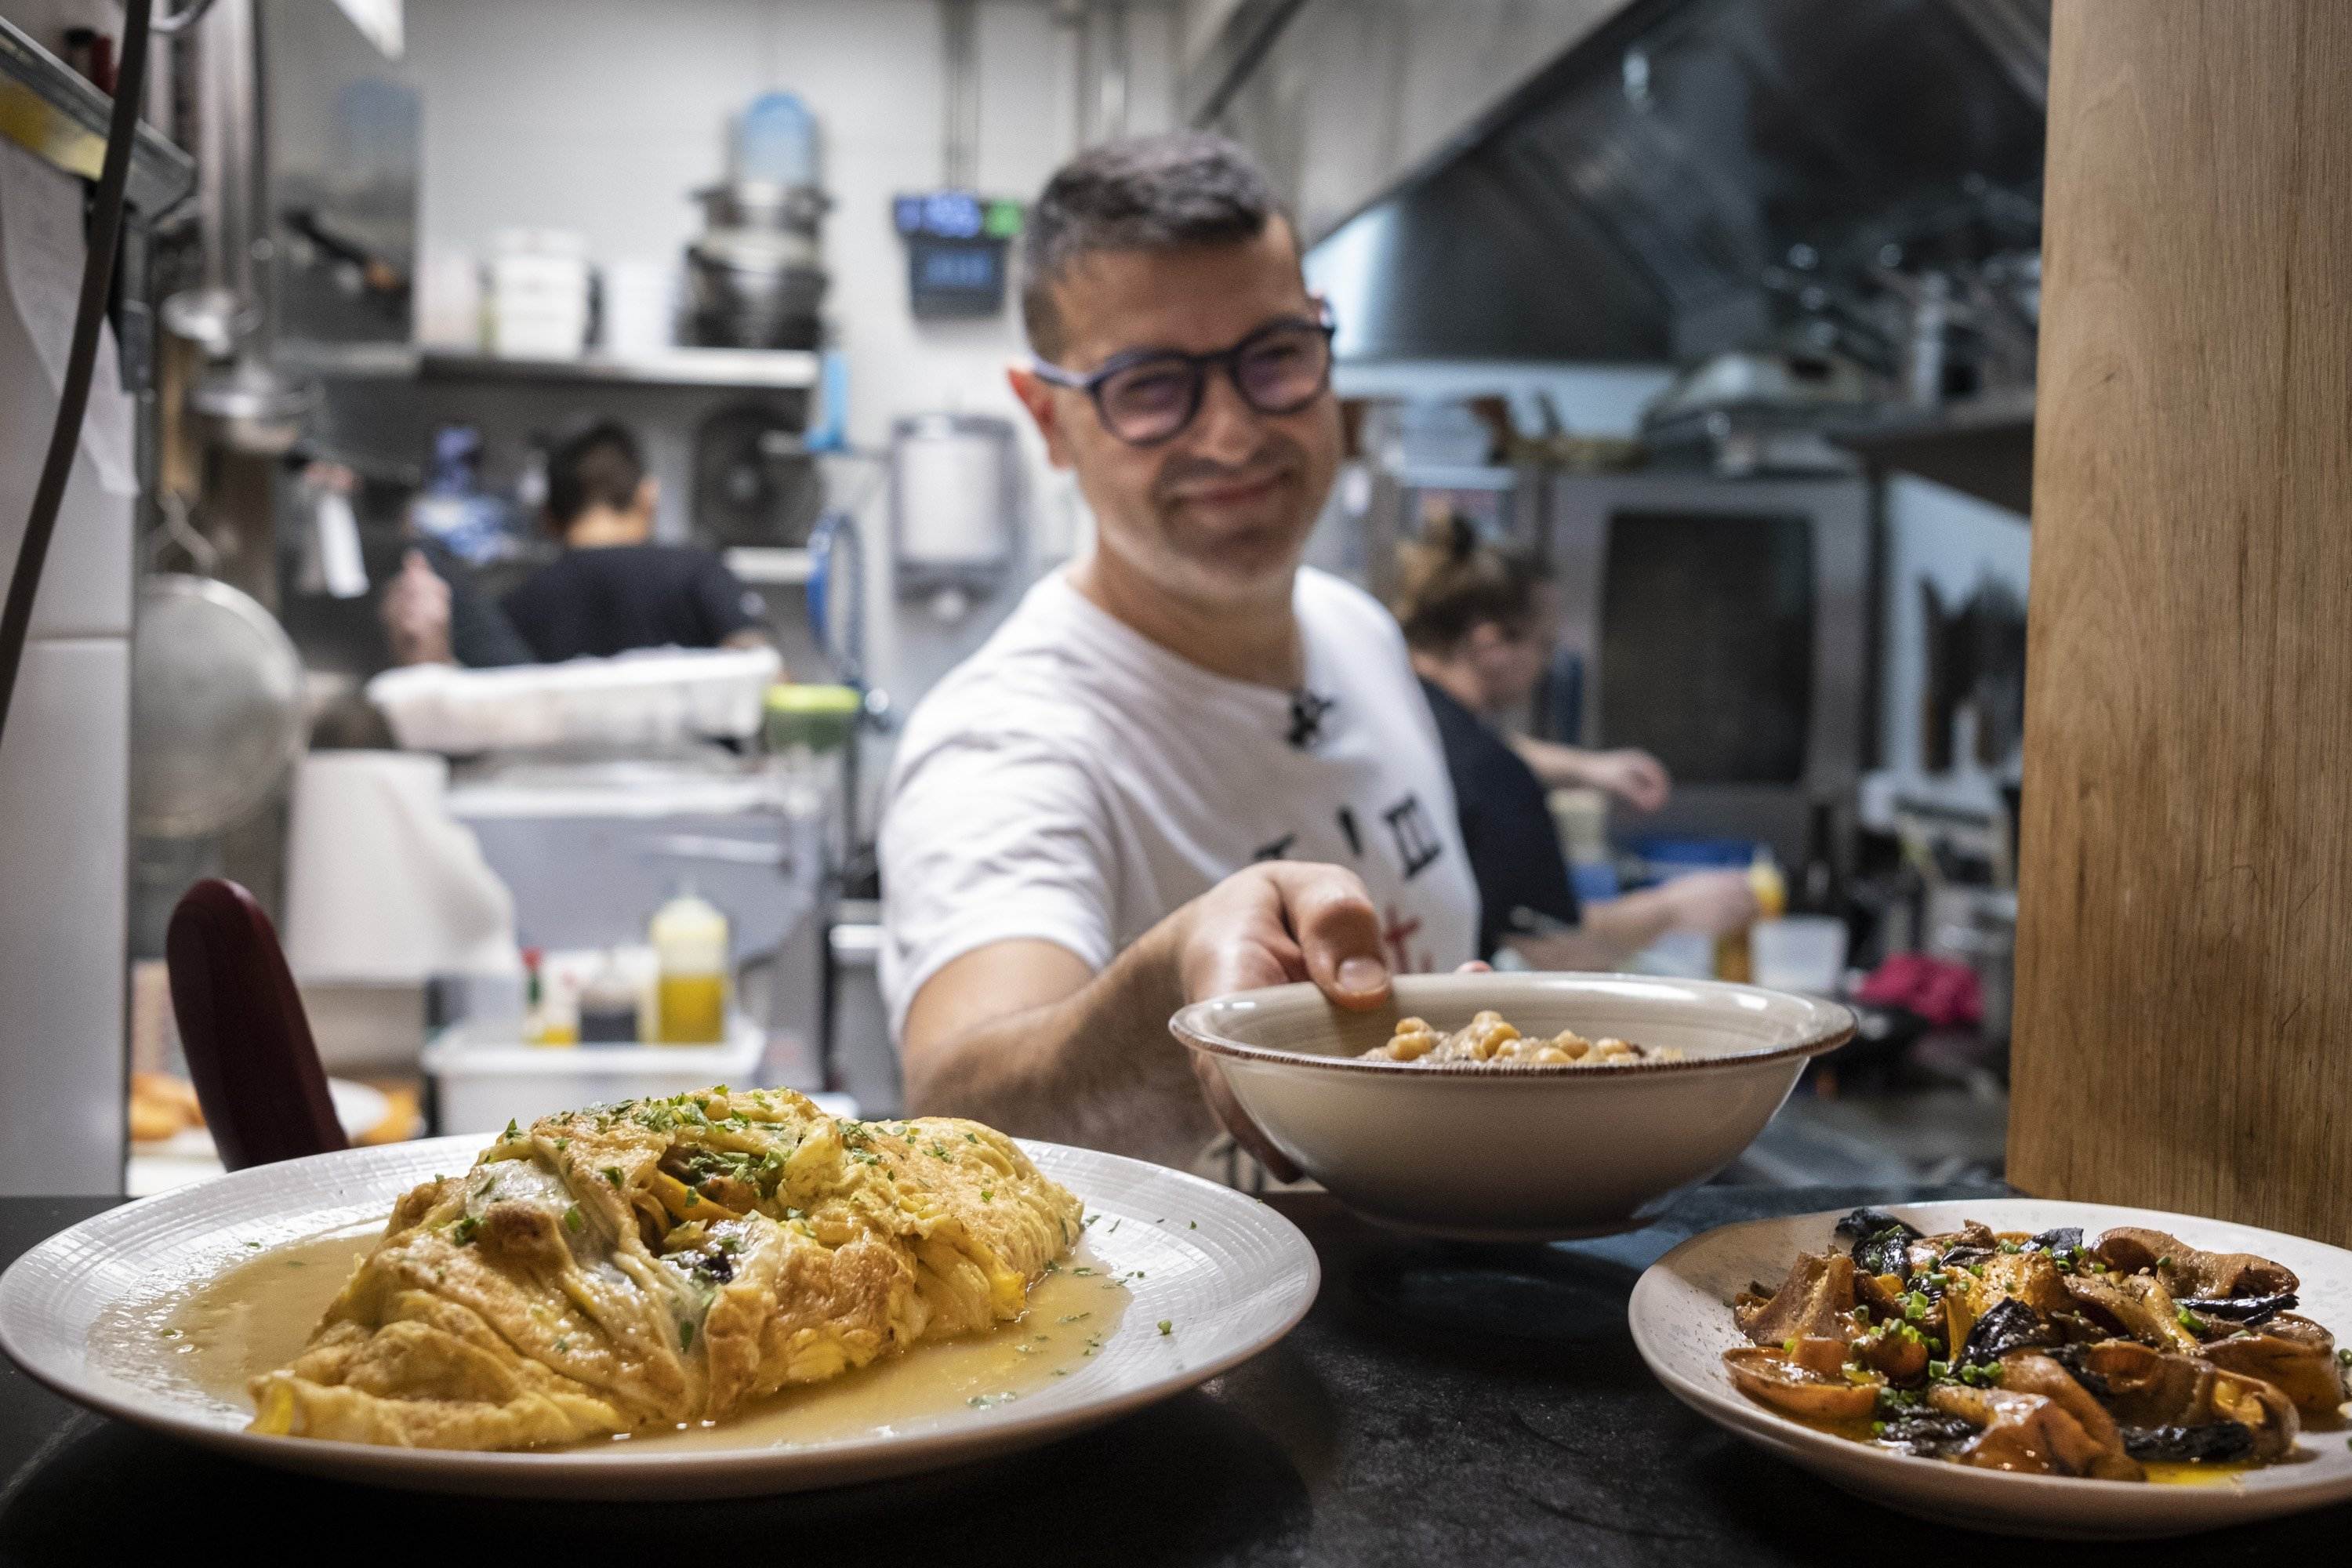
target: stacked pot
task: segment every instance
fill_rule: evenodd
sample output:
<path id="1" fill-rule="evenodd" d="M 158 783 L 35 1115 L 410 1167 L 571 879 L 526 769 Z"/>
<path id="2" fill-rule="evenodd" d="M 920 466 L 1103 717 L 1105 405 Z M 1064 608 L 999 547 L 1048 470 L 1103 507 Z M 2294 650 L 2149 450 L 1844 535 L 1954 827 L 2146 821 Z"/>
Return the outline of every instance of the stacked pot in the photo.
<path id="1" fill-rule="evenodd" d="M 785 184 L 738 179 L 696 192 L 705 214 L 705 231 L 686 248 L 690 327 L 695 342 L 708 346 L 811 349 L 819 344 L 819 308 L 828 279 L 821 265 L 820 227 L 830 200 L 813 184 Z"/>

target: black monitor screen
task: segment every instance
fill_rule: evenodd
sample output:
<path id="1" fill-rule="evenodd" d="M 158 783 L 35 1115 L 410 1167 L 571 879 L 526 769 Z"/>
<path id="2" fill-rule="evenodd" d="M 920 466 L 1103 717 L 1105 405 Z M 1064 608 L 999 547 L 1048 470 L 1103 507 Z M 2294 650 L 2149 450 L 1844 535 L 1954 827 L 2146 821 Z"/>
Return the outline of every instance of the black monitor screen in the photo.
<path id="1" fill-rule="evenodd" d="M 1603 745 L 1642 747 L 1661 758 L 1678 782 L 1696 784 L 1789 784 L 1802 778 L 1812 696 L 1816 571 L 1811 522 L 1805 516 L 1628 511 L 1612 513 L 1607 543 L 1598 696 Z"/>

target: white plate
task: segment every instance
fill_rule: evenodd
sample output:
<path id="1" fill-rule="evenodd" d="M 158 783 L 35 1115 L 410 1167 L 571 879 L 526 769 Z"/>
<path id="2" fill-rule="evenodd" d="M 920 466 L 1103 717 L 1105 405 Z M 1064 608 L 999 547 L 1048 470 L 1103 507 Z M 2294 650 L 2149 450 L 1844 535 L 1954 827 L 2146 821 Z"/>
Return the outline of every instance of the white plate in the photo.
<path id="1" fill-rule="evenodd" d="M 1040 1169 L 1075 1192 L 1094 1215 L 1085 1246 L 1106 1268 L 1129 1276 L 1131 1297 L 1114 1332 L 1070 1375 L 1001 1405 L 951 1410 L 897 1424 L 886 1434 L 803 1446 L 675 1448 L 613 1444 L 543 1453 L 443 1452 L 254 1435 L 241 1429 L 248 1415 L 196 1394 L 178 1395 L 127 1380 L 89 1353 L 90 1329 L 111 1305 L 154 1299 L 159 1281 L 206 1277 L 253 1256 L 247 1244 L 279 1245 L 381 1218 L 399 1194 L 432 1174 L 465 1169 L 483 1147 L 480 1138 L 462 1137 L 343 1152 L 247 1170 L 108 1211 L 39 1244 L 0 1276 L 0 1348 L 30 1375 L 65 1396 L 116 1417 L 261 1464 L 392 1487 L 514 1496 L 686 1499 L 774 1493 L 911 1473 L 1034 1446 L 1111 1418 L 1201 1383 L 1275 1342 L 1305 1314 L 1317 1291 L 1320 1270 L 1312 1248 L 1296 1226 L 1259 1201 L 1190 1175 L 1108 1153 L 1043 1143 L 1024 1143 Z"/>
<path id="2" fill-rule="evenodd" d="M 1636 1283 L 1629 1308 L 1633 1337 L 1644 1362 L 1678 1399 L 1737 1435 L 1843 1488 L 1911 1514 L 1997 1532 L 2084 1539 L 2160 1537 L 2275 1517 L 2352 1499 L 2352 1457 L 2344 1430 L 2304 1433 L 2305 1458 L 2191 1486 L 2015 1475 L 1901 1454 L 1826 1434 L 1775 1414 L 1738 1393 L 1722 1365 L 1721 1352 L 1747 1342 L 1733 1324 L 1728 1303 L 1752 1279 L 1780 1281 L 1797 1255 L 1830 1247 L 1841 1210 L 1724 1226 L 1683 1243 L 1650 1268 Z M 2161 1229 L 2203 1250 L 2249 1251 L 2284 1264 L 2301 1278 L 2299 1311 L 2352 1341 L 2352 1253 L 2305 1239 L 2229 1223 L 2117 1206 L 2033 1198 L 1893 1205 L 1888 1210 L 1930 1234 L 1950 1231 L 1970 1217 L 1999 1230 L 2036 1231 L 2079 1225 L 2089 1238 L 2122 1225 Z"/>

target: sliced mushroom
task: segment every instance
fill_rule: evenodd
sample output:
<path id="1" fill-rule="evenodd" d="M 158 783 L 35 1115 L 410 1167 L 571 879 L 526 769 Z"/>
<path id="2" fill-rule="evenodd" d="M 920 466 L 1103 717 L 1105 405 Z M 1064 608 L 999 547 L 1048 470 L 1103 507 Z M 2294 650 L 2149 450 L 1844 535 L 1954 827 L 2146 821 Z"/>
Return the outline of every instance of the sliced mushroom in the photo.
<path id="1" fill-rule="evenodd" d="M 2108 1451 L 2053 1398 L 2035 1393 L 1946 1384 L 1932 1387 L 1927 1398 L 1931 1408 L 1961 1417 L 1979 1428 L 1978 1435 L 1951 1452 L 1950 1458 L 1979 1468 L 2022 1473 L 2080 1477 L 2093 1475 L 2099 1466 L 2113 1464 Z"/>
<path id="2" fill-rule="evenodd" d="M 1768 1300 L 1759 1304 L 1749 1298 L 1735 1309 L 1735 1321 L 1755 1344 L 1776 1346 L 1791 1338 L 1852 1338 L 1856 1330 L 1849 1315 L 1855 1303 L 1853 1262 L 1843 1254 L 1801 1255 L 1781 1287 Z"/>
<path id="3" fill-rule="evenodd" d="M 2115 1340 L 2064 1349 L 2053 1353 L 2123 1426 L 2156 1428 L 2235 1421 L 2251 1430 L 2254 1455 L 2267 1460 L 2291 1449 L 2301 1426 L 2294 1403 L 2277 1388 L 2261 1379 L 2218 1368 L 2194 1356 L 2168 1353 L 2129 1340 Z"/>
<path id="4" fill-rule="evenodd" d="M 1798 1364 L 1777 1351 L 1753 1346 L 1734 1348 L 1724 1352 L 1724 1362 L 1736 1385 L 1751 1397 L 1780 1413 L 1804 1420 L 1832 1422 L 1866 1420 L 1874 1414 L 1879 1384 L 1856 1384 L 1840 1375 L 1827 1375 Z"/>
<path id="5" fill-rule="evenodd" d="M 1881 1210 L 1864 1207 L 1853 1210 L 1836 1224 L 1835 1234 L 1851 1238 L 1851 1254 L 1862 1273 L 1872 1276 L 1895 1276 L 1899 1282 L 1907 1273 L 1906 1255 L 1909 1245 L 1921 1236 L 1910 1224 Z"/>
<path id="6" fill-rule="evenodd" d="M 2344 1366 L 2337 1361 L 2334 1338 L 2321 1324 L 2291 1313 L 2280 1313 L 2264 1325 L 2262 1331 L 2214 1341 L 2203 1346 L 2202 1358 L 2221 1370 L 2260 1379 L 2278 1389 L 2305 1415 L 2332 1416 L 2352 1394 L 2347 1392 Z"/>
<path id="7" fill-rule="evenodd" d="M 2295 1274 L 2283 1265 L 2248 1253 L 2206 1253 L 2163 1231 L 2138 1227 L 2120 1227 L 2105 1232 L 2094 1251 L 2110 1268 L 2127 1275 L 2151 1270 L 2172 1295 L 2213 1298 L 2252 1297 L 2296 1292 L 2300 1283 Z"/>
<path id="8" fill-rule="evenodd" d="M 2075 1303 L 2090 1318 L 2144 1343 L 2193 1356 L 2202 1345 L 2179 1321 L 2179 1308 L 2159 1280 L 2149 1275 L 2105 1274 L 2064 1276 L 2064 1285 Z"/>
<path id="9" fill-rule="evenodd" d="M 2053 1347 L 2063 1341 L 2051 1316 L 2036 1310 L 2021 1298 L 2010 1297 L 1998 1301 L 1976 1320 L 1958 1355 L 1952 1358 L 1956 1363 L 1967 1364 L 1998 1361 L 2016 1351 Z"/>
<path id="10" fill-rule="evenodd" d="M 2000 1386 L 2002 1391 L 2042 1395 L 2066 1413 L 2099 1449 L 2099 1456 L 2084 1473 L 2104 1479 L 2143 1479 L 2140 1467 L 2128 1453 L 2116 1422 L 2088 1390 L 2084 1389 L 2058 1361 L 2032 1351 L 2020 1351 L 2002 1357 Z"/>

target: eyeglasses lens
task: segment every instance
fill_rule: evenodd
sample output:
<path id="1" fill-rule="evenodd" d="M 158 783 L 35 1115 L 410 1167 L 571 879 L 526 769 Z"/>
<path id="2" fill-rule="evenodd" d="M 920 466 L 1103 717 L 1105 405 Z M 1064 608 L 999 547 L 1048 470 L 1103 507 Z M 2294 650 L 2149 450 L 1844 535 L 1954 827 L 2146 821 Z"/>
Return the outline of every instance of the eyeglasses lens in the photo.
<path id="1" fill-rule="evenodd" d="M 1329 371 L 1329 342 L 1321 331 L 1308 328 L 1283 329 L 1264 335 L 1237 358 L 1235 376 L 1246 400 L 1261 413 L 1275 415 L 1295 412 L 1321 393 Z"/>
<path id="2" fill-rule="evenodd" d="M 1189 362 L 1172 359 L 1168 361 L 1148 361 L 1117 374 L 1099 388 L 1099 405 L 1107 426 L 1115 435 L 1132 442 L 1150 442 L 1173 435 L 1190 421 L 1200 399 L 1202 372 Z"/>

